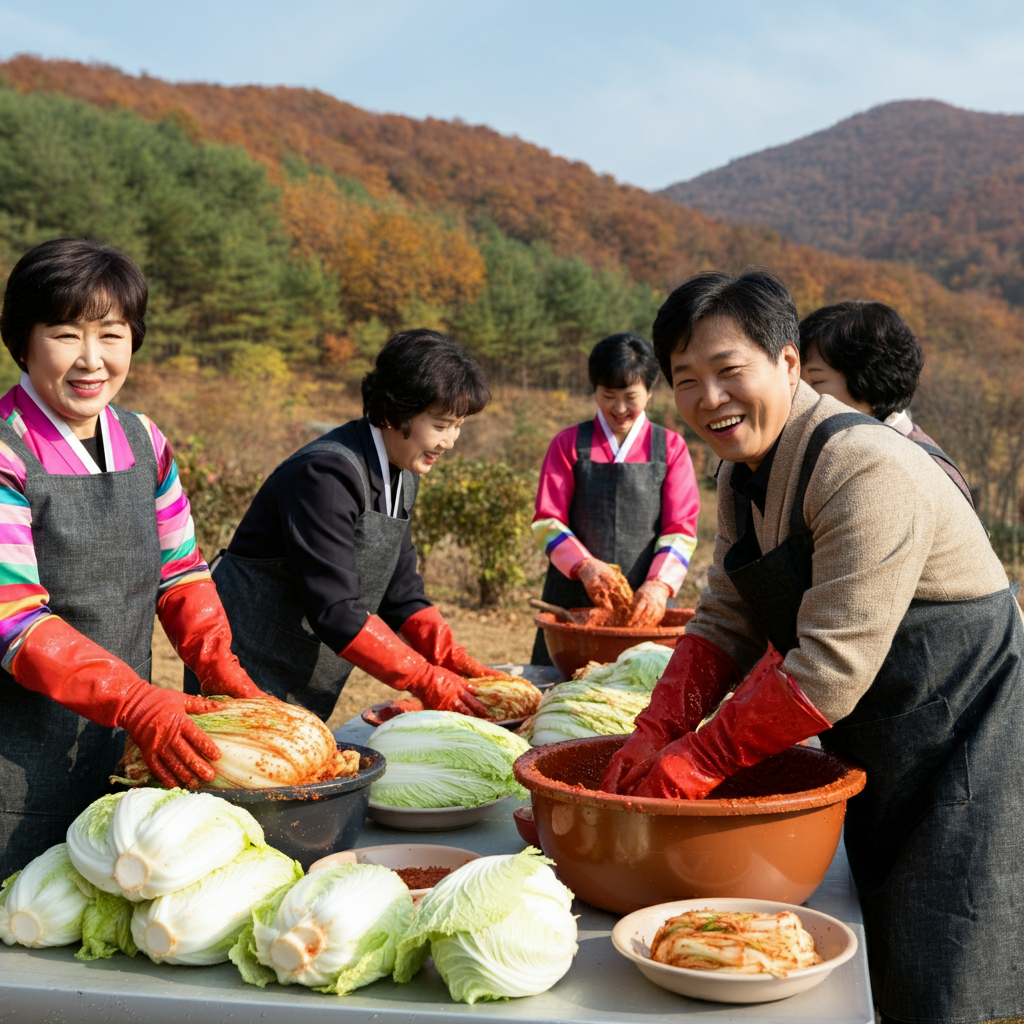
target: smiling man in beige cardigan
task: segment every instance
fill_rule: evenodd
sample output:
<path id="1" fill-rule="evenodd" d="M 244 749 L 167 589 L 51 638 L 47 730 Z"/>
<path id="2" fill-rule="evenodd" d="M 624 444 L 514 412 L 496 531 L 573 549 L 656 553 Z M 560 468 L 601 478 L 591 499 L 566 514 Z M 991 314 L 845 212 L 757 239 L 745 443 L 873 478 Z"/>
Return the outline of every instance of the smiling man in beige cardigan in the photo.
<path id="1" fill-rule="evenodd" d="M 683 419 L 723 460 L 718 476 L 718 534 L 713 565 L 694 617 L 634 732 L 607 769 L 604 789 L 648 797 L 700 799 L 729 775 L 812 735 L 868 769 L 868 785 L 849 805 L 845 842 L 865 913 L 877 997 L 888 1020 L 970 1022 L 1024 1016 L 1024 955 L 1019 937 L 1020 908 L 1024 901 L 1018 823 L 1024 820 L 1024 630 L 1007 579 L 971 506 L 927 453 L 897 432 L 800 382 L 797 311 L 784 285 L 767 273 L 698 275 L 671 294 L 654 325 L 654 344 Z M 698 733 L 696 726 L 730 689 L 736 691 Z"/>

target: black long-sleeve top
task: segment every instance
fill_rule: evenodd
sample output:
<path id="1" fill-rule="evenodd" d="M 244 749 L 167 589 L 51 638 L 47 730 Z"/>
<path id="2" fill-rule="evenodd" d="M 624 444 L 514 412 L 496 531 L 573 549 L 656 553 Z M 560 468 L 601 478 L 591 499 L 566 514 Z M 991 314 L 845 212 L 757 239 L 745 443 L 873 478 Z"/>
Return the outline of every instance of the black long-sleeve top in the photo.
<path id="1" fill-rule="evenodd" d="M 339 453 L 319 451 L 296 457 L 278 466 L 258 491 L 228 547 L 232 554 L 251 559 L 289 558 L 293 565 L 308 623 L 321 640 L 337 653 L 344 649 L 361 630 L 369 614 L 357 605 L 360 595 L 354 555 L 355 525 L 365 506 L 363 487 L 352 461 Z M 393 629 L 399 629 L 409 616 L 429 605 L 417 567 L 417 554 L 411 538 L 411 522 L 407 522 L 398 562 L 377 613 Z M 386 514 L 384 484 L 368 421 L 365 417 L 345 424 L 335 435 L 362 456 L 370 483 L 372 509 Z M 389 465 L 393 483 L 397 483 L 399 469 Z"/>

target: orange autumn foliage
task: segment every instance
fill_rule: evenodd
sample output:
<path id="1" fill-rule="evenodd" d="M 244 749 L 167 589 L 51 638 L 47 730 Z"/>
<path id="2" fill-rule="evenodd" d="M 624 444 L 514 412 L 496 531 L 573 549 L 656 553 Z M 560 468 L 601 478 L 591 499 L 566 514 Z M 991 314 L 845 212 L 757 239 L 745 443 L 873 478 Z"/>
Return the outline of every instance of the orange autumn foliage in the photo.
<path id="1" fill-rule="evenodd" d="M 395 205 L 381 206 L 358 202 L 342 194 L 330 178 L 311 174 L 303 182 L 286 184 L 281 207 L 282 220 L 292 239 L 293 248 L 304 255 L 316 254 L 338 282 L 341 310 L 352 320 L 359 321 L 377 317 L 388 327 L 397 327 L 402 321 L 403 310 L 416 300 L 432 306 L 451 307 L 474 301 L 485 283 L 485 267 L 480 253 L 460 228 L 444 228 L 435 221 L 409 212 Z"/>

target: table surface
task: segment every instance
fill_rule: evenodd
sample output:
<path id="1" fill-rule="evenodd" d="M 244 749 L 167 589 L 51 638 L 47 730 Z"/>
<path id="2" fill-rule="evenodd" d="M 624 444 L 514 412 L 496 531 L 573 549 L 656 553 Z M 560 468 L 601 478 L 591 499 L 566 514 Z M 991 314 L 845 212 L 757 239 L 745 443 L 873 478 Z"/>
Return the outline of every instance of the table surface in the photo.
<path id="1" fill-rule="evenodd" d="M 470 1005 L 453 1002 L 431 962 L 406 986 L 385 978 L 341 998 L 299 987 L 272 984 L 262 989 L 244 984 L 233 964 L 193 967 L 153 964 L 142 955 L 82 963 L 72 957 L 76 946 L 42 950 L 0 946 L 0 1020 L 3 1024 L 143 1022 L 188 1021 L 192 1024 L 316 1024 L 320 1022 L 396 1024 L 401 1020 L 443 1021 L 595 1022 L 713 1021 L 717 1024 L 789 1021 L 867 1024 L 874 1021 L 860 910 L 841 846 L 825 881 L 806 904 L 846 922 L 859 937 L 858 954 L 811 991 L 782 1001 L 744 1006 L 696 1001 L 669 993 L 643 978 L 635 966 L 614 951 L 609 935 L 617 917 L 576 900 L 580 949 L 569 972 L 551 990 L 538 996 Z M 515 853 L 524 847 L 511 819 L 512 800 L 497 806 L 489 818 L 464 829 L 433 833 L 399 832 L 367 820 L 356 846 L 420 842 L 466 847 L 483 854 Z M 371 730 L 356 718 L 334 733 L 342 741 L 364 743 Z"/>

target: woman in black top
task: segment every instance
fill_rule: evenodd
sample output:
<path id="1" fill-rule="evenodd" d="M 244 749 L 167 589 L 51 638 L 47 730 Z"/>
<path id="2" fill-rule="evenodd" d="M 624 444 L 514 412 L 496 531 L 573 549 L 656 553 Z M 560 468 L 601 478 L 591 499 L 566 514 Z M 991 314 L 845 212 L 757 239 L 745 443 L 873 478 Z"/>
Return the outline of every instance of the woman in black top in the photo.
<path id="1" fill-rule="evenodd" d="M 436 608 L 426 598 L 412 542 L 410 516 L 419 480 L 455 442 L 465 417 L 481 410 L 491 398 L 481 367 L 453 341 L 430 330 L 401 332 L 388 341 L 362 384 L 364 416 L 332 431 L 298 451 L 277 468 L 260 489 L 213 573 L 233 630 L 233 649 L 259 686 L 278 697 L 303 705 L 326 719 L 354 665 L 396 689 L 407 690 L 429 707 L 485 716 L 486 711 L 465 680 L 495 673 L 467 655 Z M 196 689 L 195 680 L 186 680 L 186 690 Z"/>

